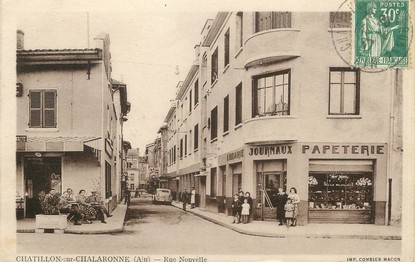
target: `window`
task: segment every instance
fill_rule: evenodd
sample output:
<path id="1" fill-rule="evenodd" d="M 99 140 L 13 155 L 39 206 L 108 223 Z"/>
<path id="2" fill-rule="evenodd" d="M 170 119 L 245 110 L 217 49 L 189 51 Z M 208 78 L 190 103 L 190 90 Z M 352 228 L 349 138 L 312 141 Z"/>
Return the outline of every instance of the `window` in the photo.
<path id="1" fill-rule="evenodd" d="M 193 137 L 192 130 L 189 130 L 188 135 L 188 143 L 189 155 L 191 154 L 192 146 L 192 141 Z"/>
<path id="2" fill-rule="evenodd" d="M 130 181 L 134 181 L 134 174 L 130 174 Z"/>
<path id="3" fill-rule="evenodd" d="M 216 49 L 212 55 L 211 58 L 211 84 L 213 84 L 218 77 L 218 48 L 216 48 Z"/>
<path id="4" fill-rule="evenodd" d="M 106 196 L 104 197 L 108 198 L 112 196 L 111 185 L 111 165 L 106 160 L 105 163 L 105 194 Z"/>
<path id="5" fill-rule="evenodd" d="M 134 185 L 135 184 L 130 184 L 130 190 L 135 190 Z"/>
<path id="6" fill-rule="evenodd" d="M 258 32 L 271 29 L 286 28 L 291 28 L 291 12 L 256 12 L 255 15 L 255 32 Z"/>
<path id="7" fill-rule="evenodd" d="M 236 15 L 236 42 L 238 49 L 243 46 L 243 12 L 238 12 Z"/>
<path id="8" fill-rule="evenodd" d="M 180 146 L 179 151 L 180 149 L 179 154 L 180 160 L 183 156 L 183 139 L 180 139 Z"/>
<path id="9" fill-rule="evenodd" d="M 173 149 L 174 147 L 173 152 L 173 163 L 176 163 L 176 149 L 177 151 L 176 146 L 175 144 L 174 146 Z"/>
<path id="10" fill-rule="evenodd" d="M 189 97 L 189 113 L 193 112 L 192 111 L 193 104 L 192 103 L 192 90 L 190 90 Z"/>
<path id="11" fill-rule="evenodd" d="M 211 140 L 217 138 L 217 107 L 215 107 L 211 112 Z"/>
<path id="12" fill-rule="evenodd" d="M 199 132 L 198 128 L 198 124 L 196 124 L 194 128 L 194 150 L 198 149 L 198 143 L 199 137 L 198 132 Z"/>
<path id="13" fill-rule="evenodd" d="M 254 106 L 253 117 L 257 116 L 270 115 L 290 115 L 290 70 L 285 70 L 287 71 L 283 71 L 254 78 Z"/>
<path id="14" fill-rule="evenodd" d="M 359 75 L 359 71 L 355 69 L 345 68 L 330 68 L 330 72 L 329 109 L 329 115 L 355 115 L 359 114 Z"/>
<path id="15" fill-rule="evenodd" d="M 217 168 L 211 168 L 211 181 L 210 182 L 211 186 L 211 193 L 210 195 L 211 197 L 215 197 L 217 194 Z"/>
<path id="16" fill-rule="evenodd" d="M 30 106 L 29 104 L 30 112 L 29 127 L 36 128 L 54 128 L 57 126 L 56 115 L 56 99 L 57 97 L 56 90 L 38 90 L 34 91 L 30 90 L 29 93 L 29 100 Z"/>
<path id="17" fill-rule="evenodd" d="M 309 202 L 310 203 L 309 209 L 371 209 L 373 198 L 373 174 L 365 172 L 353 172 L 349 173 L 343 172 L 331 172 L 313 173 L 315 172 L 309 174 L 308 185 L 309 183 Z"/>
<path id="18" fill-rule="evenodd" d="M 184 155 L 187 156 L 187 141 L 188 143 L 187 139 L 187 135 L 185 135 L 184 140 Z"/>
<path id="19" fill-rule="evenodd" d="M 235 125 L 242 123 L 242 83 L 241 83 L 236 87 L 235 104 Z"/>
<path id="20" fill-rule="evenodd" d="M 351 28 L 351 12 L 330 12 L 330 28 Z"/>
<path id="21" fill-rule="evenodd" d="M 223 132 L 227 132 L 229 129 L 229 95 L 224 98 L 224 103 L 223 120 Z"/>
<path id="22" fill-rule="evenodd" d="M 224 36 L 224 66 L 226 67 L 229 63 L 230 56 L 229 52 L 230 38 L 230 33 L 229 29 L 228 29 Z"/>
<path id="23" fill-rule="evenodd" d="M 194 86 L 194 105 L 196 106 L 198 104 L 199 100 L 199 85 L 198 80 L 196 80 Z"/>

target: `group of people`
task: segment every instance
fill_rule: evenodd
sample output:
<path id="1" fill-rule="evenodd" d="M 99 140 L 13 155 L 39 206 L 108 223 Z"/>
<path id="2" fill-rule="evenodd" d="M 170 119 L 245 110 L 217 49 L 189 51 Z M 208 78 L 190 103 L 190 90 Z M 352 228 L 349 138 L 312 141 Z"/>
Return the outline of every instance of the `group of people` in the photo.
<path id="1" fill-rule="evenodd" d="M 249 223 L 249 219 L 252 213 L 253 205 L 253 201 L 251 197 L 249 192 L 244 193 L 243 191 L 240 191 L 239 194 L 235 194 L 233 202 L 231 206 L 233 211 L 234 219 L 232 223 L 245 223 L 243 224 Z"/>
<path id="2" fill-rule="evenodd" d="M 285 223 L 288 227 L 297 225 L 297 219 L 299 211 L 298 206 L 300 198 L 295 187 L 290 188 L 289 193 L 284 192 L 284 189 L 280 187 L 277 194 L 273 198 L 276 209 L 277 217 L 278 222 L 279 220 L 279 225 L 283 225 Z M 240 191 L 239 194 L 235 194 L 231 206 L 234 218 L 233 223 L 243 223 L 245 224 L 250 222 L 250 218 L 252 214 L 253 206 L 253 200 L 251 197 L 250 192 L 246 192 Z M 190 199 L 191 208 L 195 208 L 195 198 L 196 192 L 193 186 L 190 195 L 185 188 L 180 196 L 183 204 L 183 210 L 187 211 L 186 210 L 186 206 Z"/>
<path id="3" fill-rule="evenodd" d="M 196 198 L 196 192 L 194 187 L 191 188 L 190 197 L 189 194 L 186 188 L 185 188 L 183 192 L 182 192 L 180 197 L 183 205 L 183 210 L 186 211 L 186 206 L 190 199 L 191 208 L 190 206 L 191 209 L 195 208 Z"/>
<path id="4" fill-rule="evenodd" d="M 275 197 L 275 201 L 277 212 L 277 220 L 279 221 L 279 225 L 283 225 L 284 221 L 286 223 L 287 227 L 294 226 L 294 228 L 297 224 L 298 211 L 298 204 L 300 201 L 299 195 L 297 193 L 297 189 L 292 186 L 289 193 L 284 192 L 284 188 L 278 188 L 278 192 Z"/>
<path id="5" fill-rule="evenodd" d="M 289 195 L 285 193 L 283 188 L 278 188 L 278 192 L 275 197 L 275 201 L 277 212 L 277 220 L 279 221 L 279 225 L 283 225 L 284 221 L 288 227 L 297 225 L 298 209 L 298 204 L 300 201 L 296 188 L 292 187 L 290 190 Z M 231 206 L 233 211 L 234 219 L 232 223 L 249 223 L 249 219 L 251 216 L 253 208 L 253 202 L 249 192 L 244 193 L 243 191 L 240 191 L 239 194 L 235 194 L 233 201 Z"/>
<path id="6" fill-rule="evenodd" d="M 69 188 L 60 196 L 59 207 L 59 211 L 62 213 L 67 213 L 72 215 L 74 220 L 74 225 L 81 225 L 83 220 L 87 223 L 93 223 L 87 218 L 94 216 L 101 220 L 101 223 L 106 223 L 105 219 L 105 215 L 110 218 L 111 216 L 105 206 L 101 204 L 100 198 L 96 191 L 91 191 L 91 195 L 87 197 L 84 189 L 80 189 L 78 196 L 76 196 L 71 188 Z M 49 194 L 51 195 L 55 195 L 55 191 L 56 190 L 52 189 Z"/>

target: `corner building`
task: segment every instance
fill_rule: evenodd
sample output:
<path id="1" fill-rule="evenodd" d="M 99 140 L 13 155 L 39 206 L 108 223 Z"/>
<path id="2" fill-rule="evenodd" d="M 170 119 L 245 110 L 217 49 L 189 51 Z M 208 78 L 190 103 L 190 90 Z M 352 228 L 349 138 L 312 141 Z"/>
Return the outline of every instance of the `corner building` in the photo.
<path id="1" fill-rule="evenodd" d="M 169 158 L 167 171 L 170 177 L 170 187 L 177 192 L 195 186 L 198 205 L 212 212 L 231 214 L 232 196 L 241 190 L 250 192 L 253 199 L 252 216 L 253 220 L 271 220 L 276 218 L 274 197 L 279 187 L 297 189 L 300 199 L 298 224 L 315 223 L 400 224 L 402 195 L 402 73 L 398 69 L 372 73 L 350 67 L 344 59 L 350 51 L 351 14 L 347 12 L 219 12 L 214 20 L 208 20 L 202 31 L 200 44 L 195 47 L 196 59 L 185 80 L 179 84 L 175 104 L 166 116 Z"/>
<path id="2" fill-rule="evenodd" d="M 16 55 L 17 60 L 16 99 L 17 108 L 16 117 L 16 187 L 17 195 L 23 198 L 24 217 L 33 217 L 42 212 L 37 195 L 42 191 L 48 192 L 53 189 L 60 193 L 70 188 L 77 194 L 83 188 L 89 195 L 92 190 L 96 190 L 109 211 L 115 209 L 121 198 L 123 190 L 122 177 L 125 170 L 125 151 L 132 146 L 123 138 L 123 126 L 131 106 L 127 99 L 127 85 L 111 78 L 110 39 L 108 34 L 102 33 L 94 38 L 96 48 L 80 49 L 45 49 L 25 50 L 23 44 L 23 32 L 18 31 L 17 38 L 18 47 Z"/>

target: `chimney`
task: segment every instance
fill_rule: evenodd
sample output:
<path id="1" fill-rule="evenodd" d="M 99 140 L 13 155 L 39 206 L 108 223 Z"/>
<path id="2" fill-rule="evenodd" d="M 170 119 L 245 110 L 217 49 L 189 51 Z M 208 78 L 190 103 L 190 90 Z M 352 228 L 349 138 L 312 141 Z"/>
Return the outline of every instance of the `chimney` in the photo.
<path id="1" fill-rule="evenodd" d="M 196 44 L 194 48 L 195 50 L 195 61 L 194 59 L 193 64 L 198 65 L 199 58 L 200 54 L 200 46 L 198 43 L 197 46 Z"/>
<path id="2" fill-rule="evenodd" d="M 17 30 L 17 50 L 24 50 L 24 32 L 20 30 Z"/>

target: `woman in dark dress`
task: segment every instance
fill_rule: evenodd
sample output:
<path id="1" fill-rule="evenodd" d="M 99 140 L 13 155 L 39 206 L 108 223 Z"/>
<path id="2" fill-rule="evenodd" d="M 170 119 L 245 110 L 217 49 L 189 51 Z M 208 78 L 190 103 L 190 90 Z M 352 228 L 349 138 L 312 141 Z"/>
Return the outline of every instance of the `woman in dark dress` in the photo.
<path id="1" fill-rule="evenodd" d="M 249 212 L 248 221 L 247 221 L 249 224 L 249 219 L 251 218 L 253 207 L 253 200 L 250 195 L 250 192 L 246 192 L 245 195 L 245 199 L 247 199 L 249 205 L 250 205 Z"/>
<path id="2" fill-rule="evenodd" d="M 285 212 L 284 207 L 287 201 L 288 196 L 287 195 L 284 191 L 283 188 L 278 188 L 278 192 L 276 196 L 276 198 L 277 220 L 279 221 L 279 225 L 283 225 L 283 221 L 285 220 Z"/>

